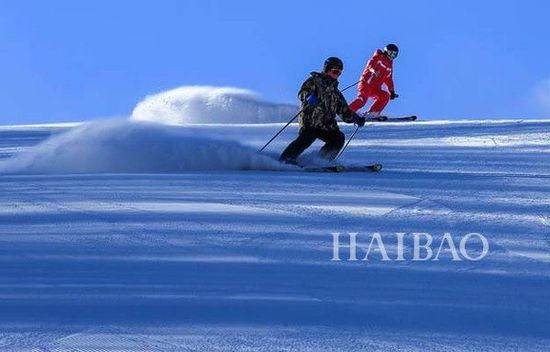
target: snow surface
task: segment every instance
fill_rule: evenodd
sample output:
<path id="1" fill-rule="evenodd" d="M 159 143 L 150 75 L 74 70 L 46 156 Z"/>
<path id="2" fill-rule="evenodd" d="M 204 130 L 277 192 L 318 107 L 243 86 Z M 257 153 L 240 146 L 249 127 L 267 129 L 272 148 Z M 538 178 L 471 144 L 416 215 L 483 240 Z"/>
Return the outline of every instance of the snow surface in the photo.
<path id="1" fill-rule="evenodd" d="M 278 104 L 262 100 L 259 94 L 247 89 L 231 87 L 196 86 L 184 86 L 178 88 L 155 94 L 148 97 L 137 105 L 132 114 L 132 119 L 140 121 L 158 122 L 168 124 L 213 123 L 231 124 L 236 123 L 253 123 L 284 122 L 297 112 L 297 107 L 289 104 Z"/>
<path id="2" fill-rule="evenodd" d="M 512 351 L 550 351 L 550 121 L 486 121 L 391 123 L 369 124 L 359 132 L 341 161 L 346 164 L 384 163 L 382 173 L 311 173 L 281 168 L 272 160 L 297 133 L 293 124 L 261 157 L 255 153 L 283 124 L 160 126 L 144 123 L 108 121 L 71 127 L 61 126 L 17 128 L 0 126 L 0 321 L 0 351 Z M 368 262 L 332 262 L 332 232 L 370 234 L 380 232 L 390 245 L 394 232 L 429 232 L 437 243 L 446 231 L 457 237 L 476 231 L 490 240 L 490 254 L 479 262 L 452 261 L 449 253 L 437 262 L 383 262 L 376 256 Z M 386 246 L 391 257 L 395 255 L 395 246 Z M 349 135 L 353 127 L 345 125 L 342 130 Z M 304 157 L 314 161 L 314 151 Z"/>

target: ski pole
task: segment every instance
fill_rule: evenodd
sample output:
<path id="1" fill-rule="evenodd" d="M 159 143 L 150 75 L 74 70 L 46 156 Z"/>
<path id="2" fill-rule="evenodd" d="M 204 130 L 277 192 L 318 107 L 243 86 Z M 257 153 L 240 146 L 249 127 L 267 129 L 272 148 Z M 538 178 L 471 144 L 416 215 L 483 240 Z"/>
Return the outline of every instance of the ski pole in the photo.
<path id="1" fill-rule="evenodd" d="M 341 92 L 343 92 L 352 87 L 358 84 L 360 81 L 358 81 L 348 86 L 341 90 Z"/>
<path id="2" fill-rule="evenodd" d="M 260 154 L 276 137 L 282 133 L 284 129 L 285 129 L 301 114 L 304 109 L 302 109 L 295 115 L 294 116 L 288 123 L 271 138 L 259 151 Z"/>
<path id="3" fill-rule="evenodd" d="M 303 111 L 305 109 L 302 109 L 280 130 L 257 152 L 261 153 L 278 135 L 280 135 Z M 361 81 L 357 81 L 341 90 L 341 92 L 343 92 L 352 87 L 358 84 Z"/>
<path id="4" fill-rule="evenodd" d="M 352 134 L 344 146 L 337 155 L 334 159 L 335 162 L 343 153 L 351 141 L 354 137 L 357 132 L 358 132 L 359 126 L 357 125 L 354 132 Z"/>

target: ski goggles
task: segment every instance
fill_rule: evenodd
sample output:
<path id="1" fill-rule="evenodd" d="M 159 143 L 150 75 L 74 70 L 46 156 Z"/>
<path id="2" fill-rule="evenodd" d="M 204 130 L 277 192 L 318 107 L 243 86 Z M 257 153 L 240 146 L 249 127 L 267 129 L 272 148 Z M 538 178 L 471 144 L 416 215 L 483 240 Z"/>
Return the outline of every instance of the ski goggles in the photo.
<path id="1" fill-rule="evenodd" d="M 393 60 L 394 59 L 398 56 L 398 52 L 396 51 L 389 51 L 387 52 L 389 57 Z"/>
<path id="2" fill-rule="evenodd" d="M 340 75 L 342 73 L 342 69 L 337 68 L 333 68 L 328 71 L 335 75 Z"/>

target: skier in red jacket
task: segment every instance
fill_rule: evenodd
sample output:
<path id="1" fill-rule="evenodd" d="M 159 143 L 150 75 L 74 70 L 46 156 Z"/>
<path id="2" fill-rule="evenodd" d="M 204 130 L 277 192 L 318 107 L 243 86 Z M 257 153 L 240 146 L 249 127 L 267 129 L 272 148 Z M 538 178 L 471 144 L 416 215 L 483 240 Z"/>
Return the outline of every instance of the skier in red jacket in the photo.
<path id="1" fill-rule="evenodd" d="M 358 97 L 348 106 L 355 112 L 364 106 L 369 98 L 373 98 L 374 102 L 368 111 L 366 117 L 373 118 L 379 117 L 382 111 L 389 101 L 398 97 L 394 90 L 393 75 L 393 60 L 397 57 L 399 50 L 395 44 L 388 44 L 383 50 L 377 49 L 374 54 L 368 62 L 361 77 L 358 88 Z M 384 83 L 389 91 L 389 93 L 381 88 Z"/>

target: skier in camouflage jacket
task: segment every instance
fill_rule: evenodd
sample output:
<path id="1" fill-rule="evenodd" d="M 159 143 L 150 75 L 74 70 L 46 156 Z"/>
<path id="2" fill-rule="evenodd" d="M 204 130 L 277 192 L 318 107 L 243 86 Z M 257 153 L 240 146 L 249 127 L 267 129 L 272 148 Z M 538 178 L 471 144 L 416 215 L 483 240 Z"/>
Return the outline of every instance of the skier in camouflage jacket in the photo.
<path id="1" fill-rule="evenodd" d="M 310 146 L 318 138 L 325 142 L 319 153 L 323 157 L 329 160 L 333 160 L 345 143 L 345 135 L 340 131 L 335 116 L 340 115 L 344 122 L 356 124 L 363 127 L 366 119 L 358 115 L 350 109 L 343 95 L 338 89 L 338 79 L 343 69 L 343 64 L 341 60 L 335 57 L 330 57 L 325 61 L 322 73 L 312 72 L 310 77 L 303 84 L 297 95 L 301 102 L 302 111 L 299 117 L 300 127 L 299 135 L 283 152 L 280 157 L 280 161 L 291 164 L 296 164 L 297 157 Z"/>

